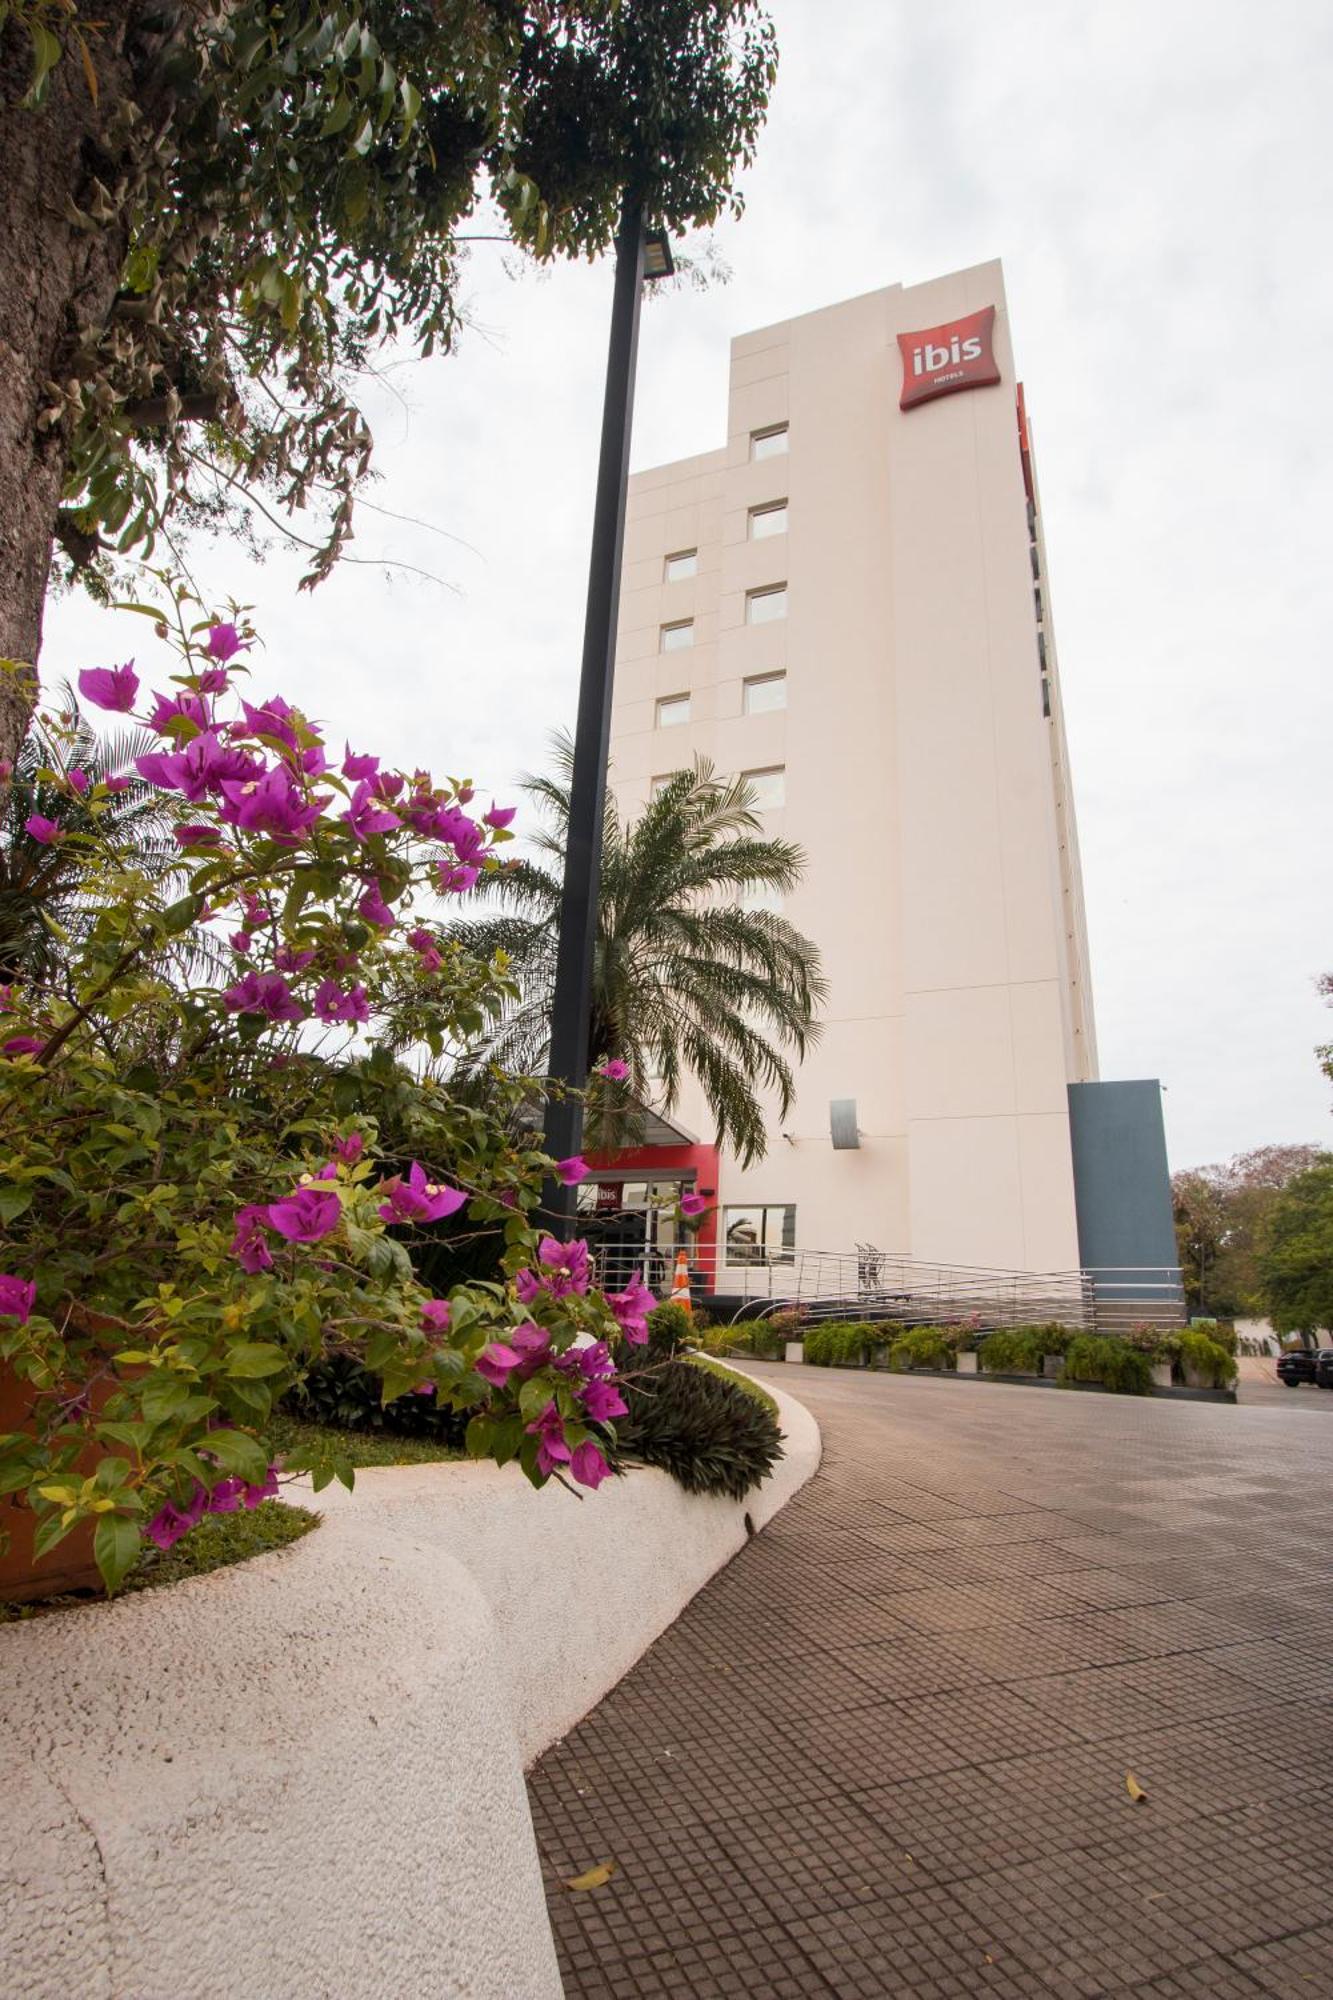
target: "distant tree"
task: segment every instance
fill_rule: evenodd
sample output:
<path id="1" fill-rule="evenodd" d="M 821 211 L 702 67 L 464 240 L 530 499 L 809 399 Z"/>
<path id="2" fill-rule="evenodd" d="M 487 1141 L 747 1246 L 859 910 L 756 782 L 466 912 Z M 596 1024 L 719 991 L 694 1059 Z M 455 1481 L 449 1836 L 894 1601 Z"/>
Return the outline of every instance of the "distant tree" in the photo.
<path id="1" fill-rule="evenodd" d="M 1321 1069 L 1330 1082 L 1333 1082 L 1333 1043 L 1318 1046 L 1315 1052 Z M 1324 974 L 1318 979 L 1317 989 L 1329 1004 L 1333 1006 L 1333 974 Z"/>
<path id="2" fill-rule="evenodd" d="M 819 1034 L 817 1012 L 827 990 L 816 946 L 773 911 L 745 906 L 749 892 L 788 891 L 801 877 L 805 856 L 792 843 L 766 838 L 745 781 L 717 778 L 706 760 L 676 774 L 634 822 L 623 822 L 611 798 L 607 800 L 588 1055 L 590 1068 L 611 1059 L 627 1067 L 625 1088 L 596 1093 L 587 1138 L 599 1147 L 633 1138 L 621 1107 L 629 1096 L 671 1112 L 687 1074 L 701 1084 L 718 1136 L 747 1164 L 766 1151 L 768 1129 L 760 1093 L 772 1090 L 784 1116 L 794 1098 L 795 1078 L 789 1055 L 800 1059 Z M 547 1059 L 569 804 L 570 743 L 558 738 L 559 773 L 555 778 L 529 778 L 524 786 L 547 818 L 531 859 L 480 879 L 476 893 L 507 906 L 504 914 L 458 923 L 453 934 L 477 957 L 506 953 L 520 995 L 496 1029 L 478 1040 L 463 1068 L 476 1072 L 495 1061 L 519 1073 L 541 1074 Z"/>
<path id="3" fill-rule="evenodd" d="M 1263 1300 L 1274 1327 L 1281 1333 L 1333 1331 L 1333 1156 L 1323 1155 L 1319 1163 L 1294 1176 L 1277 1195 L 1265 1222 L 1258 1263 Z"/>
<path id="4" fill-rule="evenodd" d="M 1190 1312 L 1223 1316 L 1256 1316 L 1263 1311 L 1258 1255 L 1265 1224 L 1280 1193 L 1296 1175 L 1319 1163 L 1325 1155 L 1317 1145 L 1296 1144 L 1263 1146 L 1235 1156 L 1230 1162 L 1179 1171 L 1171 1179 L 1178 1252 Z"/>
<path id="5" fill-rule="evenodd" d="M 488 229 L 538 258 L 594 255 L 610 244 L 625 191 L 641 194 L 647 221 L 679 231 L 737 208 L 736 174 L 750 160 L 776 71 L 774 31 L 758 0 L 1 0 L 0 38 L 0 660 L 36 663 L 54 536 L 72 568 L 95 579 L 117 555 L 148 553 L 167 522 L 228 521 L 238 491 L 264 505 L 321 509 L 308 581 L 324 575 L 351 536 L 354 495 L 368 474 L 372 439 L 355 401 L 355 377 L 389 338 L 445 349 L 458 325 L 462 227 L 484 199 Z M 0 760 L 13 760 L 35 694 L 30 677 L 0 673 Z"/>

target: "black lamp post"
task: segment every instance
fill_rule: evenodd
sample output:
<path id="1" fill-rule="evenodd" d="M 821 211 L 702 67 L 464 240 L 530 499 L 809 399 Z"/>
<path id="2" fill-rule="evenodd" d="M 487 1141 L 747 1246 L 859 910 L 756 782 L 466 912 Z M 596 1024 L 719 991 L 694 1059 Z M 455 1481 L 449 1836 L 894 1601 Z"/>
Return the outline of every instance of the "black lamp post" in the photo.
<path id="1" fill-rule="evenodd" d="M 581 1099 L 571 1095 L 586 1084 L 609 736 L 642 284 L 671 275 L 674 267 L 665 233 L 644 231 L 641 197 L 626 191 L 617 238 L 614 289 L 571 784 L 567 848 L 560 915 L 549 1063 L 551 1077 L 565 1090 L 549 1099 L 545 1124 L 545 1149 L 558 1160 L 578 1153 L 583 1123 Z M 547 1182 L 543 1203 L 557 1234 L 571 1234 L 576 1212 L 576 1189 Z"/>

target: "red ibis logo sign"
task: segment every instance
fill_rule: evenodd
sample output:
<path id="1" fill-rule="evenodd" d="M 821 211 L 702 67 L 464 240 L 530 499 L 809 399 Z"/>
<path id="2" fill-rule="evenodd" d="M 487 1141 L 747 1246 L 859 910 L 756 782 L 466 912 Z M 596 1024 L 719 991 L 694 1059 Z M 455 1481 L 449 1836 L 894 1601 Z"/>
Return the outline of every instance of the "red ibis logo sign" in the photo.
<path id="1" fill-rule="evenodd" d="M 994 306 L 937 327 L 897 335 L 904 370 L 900 406 L 903 410 L 943 395 L 1001 381 L 993 350 L 995 310 Z"/>

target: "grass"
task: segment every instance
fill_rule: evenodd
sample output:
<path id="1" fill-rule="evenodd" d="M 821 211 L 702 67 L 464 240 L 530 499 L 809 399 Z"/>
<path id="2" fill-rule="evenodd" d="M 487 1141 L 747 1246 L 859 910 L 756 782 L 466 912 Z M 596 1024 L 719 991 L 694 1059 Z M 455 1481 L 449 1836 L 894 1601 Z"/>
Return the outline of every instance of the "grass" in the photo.
<path id="1" fill-rule="evenodd" d="M 778 1405 L 772 1395 L 758 1383 L 734 1370 L 712 1357 L 696 1352 L 685 1357 L 693 1365 L 700 1367 L 732 1384 L 746 1393 L 768 1410 L 774 1418 L 778 1417 Z"/>
<path id="2" fill-rule="evenodd" d="M 122 1595 L 172 1584 L 279 1549 L 300 1538 L 318 1525 L 319 1516 L 304 1508 L 268 1500 L 255 1509 L 206 1517 L 168 1552 L 148 1546 L 122 1586 Z M 17 1622 L 57 1610 L 106 1601 L 86 1594 L 69 1594 L 29 1604 L 0 1603 L 0 1623 Z"/>
<path id="3" fill-rule="evenodd" d="M 326 1454 L 335 1442 L 339 1455 L 356 1468 L 426 1463 L 460 1459 L 466 1456 L 459 1448 L 435 1439 L 401 1437 L 381 1432 L 346 1431 L 297 1421 L 276 1412 L 265 1426 L 265 1434 L 278 1457 L 285 1458 L 308 1452 Z"/>

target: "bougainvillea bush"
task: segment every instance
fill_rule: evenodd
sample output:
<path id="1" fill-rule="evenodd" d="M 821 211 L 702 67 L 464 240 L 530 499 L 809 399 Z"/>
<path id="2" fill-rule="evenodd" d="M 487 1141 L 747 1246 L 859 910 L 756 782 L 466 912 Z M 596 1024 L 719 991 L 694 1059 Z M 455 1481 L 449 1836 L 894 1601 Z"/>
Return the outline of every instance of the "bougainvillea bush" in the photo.
<path id="1" fill-rule="evenodd" d="M 498 865 L 510 812 L 475 799 L 468 784 L 382 769 L 373 754 L 334 745 L 279 695 L 251 696 L 252 642 L 233 620 L 191 619 L 199 606 L 179 587 L 157 636 L 173 646 L 175 672 L 150 691 L 133 662 L 80 675 L 82 704 L 146 724 L 156 740 L 129 771 L 88 774 L 62 755 L 80 740 L 76 716 L 46 715 L 43 740 L 53 748 L 17 837 L 45 853 L 78 925 L 49 920 L 58 946 L 41 972 L 0 984 L 0 1356 L 29 1405 L 21 1427 L 0 1437 L 0 1489 L 35 1510 L 39 1557 L 91 1517 L 100 1574 L 114 1590 L 147 1537 L 166 1547 L 206 1514 L 254 1505 L 276 1488 L 265 1422 L 316 1361 L 347 1353 L 376 1373 L 386 1400 L 414 1392 L 467 1415 L 468 1451 L 594 1489 L 609 1470 L 622 1343 L 642 1339 L 650 1297 L 637 1282 L 609 1299 L 592 1289 L 586 1249 L 547 1238 L 533 1222 L 547 1161 L 506 1113 L 519 1086 L 497 1076 L 490 1106 L 455 1104 L 446 1088 L 448 1047 L 500 1004 L 504 970 L 461 953 L 441 928 L 453 900 Z M 413 1243 L 445 1216 L 498 1238 L 497 1276 L 434 1293 L 414 1275 Z M 117 797 L 145 782 L 170 814 L 173 858 L 148 860 L 118 833 Z M 408 1084 L 421 1156 L 386 1158 L 375 1106 Z M 319 1484 L 352 1474 L 334 1449 L 303 1464 Z"/>

